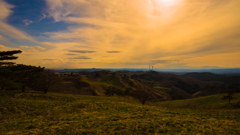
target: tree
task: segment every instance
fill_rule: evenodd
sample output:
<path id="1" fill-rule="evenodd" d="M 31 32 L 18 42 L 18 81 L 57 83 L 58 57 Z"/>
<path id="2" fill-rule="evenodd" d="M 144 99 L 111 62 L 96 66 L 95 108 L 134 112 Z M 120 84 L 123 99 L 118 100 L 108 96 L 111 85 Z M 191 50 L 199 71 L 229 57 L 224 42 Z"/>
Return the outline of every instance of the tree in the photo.
<path id="1" fill-rule="evenodd" d="M 129 92 L 132 97 L 140 101 L 143 106 L 146 102 L 147 101 L 148 101 L 153 98 L 153 94 L 150 89 L 145 86 L 143 86 L 139 85 L 135 90 L 133 89 Z"/>
<path id="2" fill-rule="evenodd" d="M 59 76 L 56 75 L 53 71 L 49 69 L 45 69 L 42 73 L 41 71 L 41 76 L 40 76 L 38 81 L 39 83 L 40 89 L 42 89 L 43 90 L 45 94 L 49 91 L 49 89 L 54 87 L 57 83 L 61 81 L 59 77 Z"/>
<path id="3" fill-rule="evenodd" d="M 114 96 L 115 92 L 117 88 L 114 86 L 109 86 L 106 90 L 104 94 L 108 96 Z"/>
<path id="4" fill-rule="evenodd" d="M 236 94 L 236 89 L 226 89 L 226 95 L 223 96 L 222 99 L 226 99 L 230 102 L 228 103 L 232 105 L 230 101 L 232 101 L 230 100 L 234 98 L 234 94 Z"/>
<path id="5" fill-rule="evenodd" d="M 13 50 L 11 51 L 0 51 L 0 62 L 0 66 L 7 65 L 12 65 L 16 63 L 10 62 L 1 62 L 1 61 L 8 60 L 14 60 L 18 58 L 18 57 L 12 55 L 20 53 L 23 51 L 19 50 Z"/>
<path id="6" fill-rule="evenodd" d="M 9 87 L 15 83 L 20 84 L 22 88 L 22 92 L 24 92 L 26 86 L 32 86 L 33 84 L 33 80 L 39 76 L 41 71 L 43 71 L 44 67 L 39 67 L 28 65 L 19 64 L 15 65 L 15 63 L 11 62 L 3 62 L 6 60 L 14 60 L 18 58 L 18 57 L 12 55 L 23 52 L 20 50 L 14 50 L 12 51 L 1 51 L 0 54 L 0 76 L 0 84 L 2 88 L 3 89 Z M 6 66 L 3 66 L 4 65 Z"/>
<path id="7" fill-rule="evenodd" d="M 11 79 L 12 75 L 12 73 L 10 69 L 9 70 L 9 66 L 13 65 L 16 63 L 10 62 L 7 61 L 9 60 L 13 60 L 19 58 L 15 56 L 12 55 L 23 52 L 20 50 L 13 50 L 11 51 L 0 51 L 0 89 L 15 89 L 17 85 L 17 83 L 16 83 Z"/>

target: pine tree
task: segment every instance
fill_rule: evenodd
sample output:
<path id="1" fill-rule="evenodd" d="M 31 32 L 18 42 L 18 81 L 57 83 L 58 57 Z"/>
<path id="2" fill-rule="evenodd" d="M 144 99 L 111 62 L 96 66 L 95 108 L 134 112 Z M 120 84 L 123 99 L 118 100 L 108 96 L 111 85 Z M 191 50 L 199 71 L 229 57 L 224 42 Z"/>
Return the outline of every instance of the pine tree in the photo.
<path id="1" fill-rule="evenodd" d="M 23 52 L 20 50 L 14 50 L 10 51 L 0 51 L 0 66 L 6 65 L 5 66 L 16 64 L 12 62 L 4 62 L 4 60 L 14 60 L 18 58 L 18 57 L 12 55 L 17 54 Z"/>

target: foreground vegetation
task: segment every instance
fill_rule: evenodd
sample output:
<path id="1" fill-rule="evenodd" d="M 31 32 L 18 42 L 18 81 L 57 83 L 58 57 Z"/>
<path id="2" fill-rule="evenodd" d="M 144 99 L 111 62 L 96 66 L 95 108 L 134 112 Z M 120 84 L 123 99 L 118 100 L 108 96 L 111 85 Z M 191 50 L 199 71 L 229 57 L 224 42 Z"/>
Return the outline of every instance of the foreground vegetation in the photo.
<path id="1" fill-rule="evenodd" d="M 45 94 L 29 92 L 30 93 L 22 93 L 19 91 L 0 91 L 0 128 L 1 134 L 72 134 L 240 134 L 240 125 L 240 109 L 195 109 L 167 108 L 160 106 L 156 106 L 149 102 L 144 106 L 131 98 L 115 97 L 93 96 L 73 95 L 49 93 Z"/>
<path id="2" fill-rule="evenodd" d="M 228 101 L 229 100 L 223 100 L 222 97 L 226 94 L 219 94 L 215 95 L 207 96 L 196 98 L 181 100 L 168 101 L 160 102 L 156 103 L 156 105 L 170 108 L 184 108 L 199 109 L 197 108 L 206 109 L 227 109 L 240 108 L 240 93 L 236 93 L 238 94 L 235 94 L 233 99 L 232 100 L 230 105 Z"/>

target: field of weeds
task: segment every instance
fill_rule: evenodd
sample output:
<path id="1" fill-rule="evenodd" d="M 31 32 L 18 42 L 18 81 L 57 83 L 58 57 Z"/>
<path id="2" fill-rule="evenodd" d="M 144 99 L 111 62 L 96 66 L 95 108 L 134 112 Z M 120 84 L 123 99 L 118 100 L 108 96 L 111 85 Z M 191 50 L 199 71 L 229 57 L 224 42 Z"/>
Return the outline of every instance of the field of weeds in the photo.
<path id="1" fill-rule="evenodd" d="M 240 109 L 195 109 L 167 108 L 159 106 L 147 105 L 142 106 L 141 104 L 122 97 L 109 97 L 73 95 L 48 93 L 50 94 L 28 93 L 12 92 L 0 91 L 0 128 L 1 134 L 64 134 L 125 134 L 204 134 L 240 134 Z"/>

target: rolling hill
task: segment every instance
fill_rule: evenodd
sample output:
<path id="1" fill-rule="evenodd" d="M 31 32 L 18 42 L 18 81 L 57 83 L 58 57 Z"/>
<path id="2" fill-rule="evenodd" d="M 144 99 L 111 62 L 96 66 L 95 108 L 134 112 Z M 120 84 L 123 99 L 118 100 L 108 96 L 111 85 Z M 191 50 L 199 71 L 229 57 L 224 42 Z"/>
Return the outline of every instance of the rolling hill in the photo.
<path id="1" fill-rule="evenodd" d="M 202 81 L 192 77 L 172 74 L 165 74 L 153 71 L 148 71 L 150 72 L 144 72 L 140 74 L 134 74 L 130 77 L 148 86 L 153 88 L 157 86 L 160 87 L 170 88 L 172 90 L 168 92 L 167 92 L 171 97 L 171 95 L 175 96 L 175 99 L 183 99 L 187 98 L 203 96 L 217 94 L 222 93 L 226 86 L 225 86 L 224 82 L 216 81 Z"/>
<path id="2" fill-rule="evenodd" d="M 45 94 L 33 92 L 26 93 L 22 93 L 19 91 L 0 91 L 0 128 L 1 134 L 8 135 L 17 134 L 21 135 L 26 134 L 56 134 L 60 135 L 71 134 L 150 134 L 148 135 L 155 134 L 240 134 L 239 122 L 240 118 L 239 116 L 240 110 L 236 109 L 227 110 L 225 109 L 191 109 L 171 108 L 177 101 L 169 101 L 169 108 L 161 107 L 165 104 L 154 105 L 149 102 L 143 106 L 134 100 L 121 97 L 90 96 L 84 95 L 75 95 L 51 93 Z M 189 100 L 193 101 L 193 99 L 187 99 Z M 189 102 L 186 102 L 181 105 Z"/>

